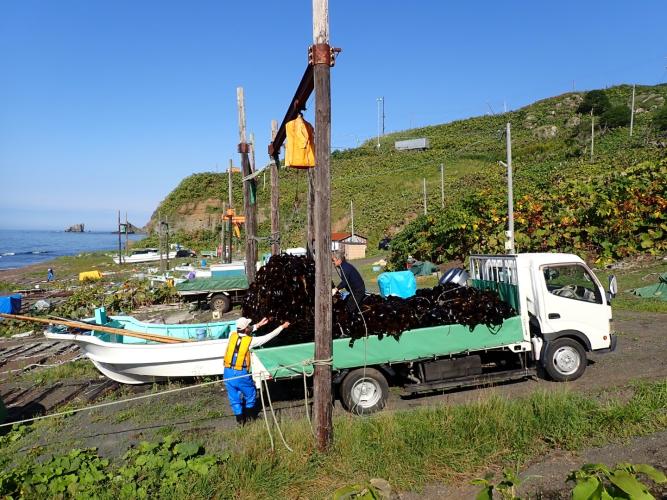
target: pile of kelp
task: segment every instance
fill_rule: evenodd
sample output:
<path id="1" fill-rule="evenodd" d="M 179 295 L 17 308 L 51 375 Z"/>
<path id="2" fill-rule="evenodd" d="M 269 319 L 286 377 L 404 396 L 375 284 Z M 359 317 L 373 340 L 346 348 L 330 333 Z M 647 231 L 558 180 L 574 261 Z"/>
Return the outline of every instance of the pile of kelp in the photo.
<path id="1" fill-rule="evenodd" d="M 288 320 L 291 324 L 289 330 L 270 343 L 272 346 L 313 341 L 315 292 L 314 288 L 315 276 L 315 264 L 312 258 L 283 254 L 272 256 L 266 265 L 259 269 L 255 280 L 250 286 L 242 305 L 242 314 L 256 322 L 266 317 L 271 321 L 258 335 L 269 332 L 281 323 Z"/>
<path id="2" fill-rule="evenodd" d="M 473 329 L 478 325 L 486 325 L 492 328 L 500 326 L 504 320 L 515 315 L 515 311 L 494 292 L 448 284 L 444 284 L 428 289 L 419 289 L 415 296 L 405 299 L 394 297 L 384 298 L 378 295 L 367 295 L 357 310 L 347 311 L 345 300 L 337 293 L 333 300 L 333 338 L 347 337 L 353 341 L 367 335 L 390 336 L 398 339 L 403 331 L 438 325 L 461 324 Z M 292 344 L 313 341 L 315 292 L 314 287 L 315 270 L 314 261 L 305 257 L 282 254 L 272 257 L 266 265 L 258 271 L 256 281 L 250 286 L 242 308 L 243 315 L 257 321 L 267 316 L 271 321 L 258 335 L 266 333 L 283 321 L 290 321 L 290 328 L 270 342 L 271 346 Z"/>

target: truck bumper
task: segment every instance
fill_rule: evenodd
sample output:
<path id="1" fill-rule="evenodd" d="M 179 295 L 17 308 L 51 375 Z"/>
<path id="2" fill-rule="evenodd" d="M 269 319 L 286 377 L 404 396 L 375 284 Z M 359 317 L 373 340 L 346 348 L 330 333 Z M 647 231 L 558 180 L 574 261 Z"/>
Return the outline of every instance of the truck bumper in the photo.
<path id="1" fill-rule="evenodd" d="M 610 347 L 608 348 L 596 350 L 594 351 L 595 353 L 604 354 L 613 352 L 616 350 L 618 337 L 614 334 L 610 334 Z"/>

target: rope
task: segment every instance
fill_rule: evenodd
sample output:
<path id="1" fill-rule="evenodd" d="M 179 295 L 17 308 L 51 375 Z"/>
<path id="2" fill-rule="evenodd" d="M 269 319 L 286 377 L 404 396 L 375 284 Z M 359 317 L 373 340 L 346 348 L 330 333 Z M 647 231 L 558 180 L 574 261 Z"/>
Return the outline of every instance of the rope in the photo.
<path id="1" fill-rule="evenodd" d="M 293 452 L 293 450 L 287 443 L 277 420 L 270 395 L 270 392 L 268 388 L 268 384 L 262 376 L 260 383 L 264 383 L 266 388 L 267 399 L 269 403 L 269 405 L 274 423 L 277 429 L 279 435 L 285 447 L 291 452 Z"/>
<path id="2" fill-rule="evenodd" d="M 260 383 L 260 397 L 262 405 L 262 409 L 264 420 L 268 434 L 270 439 L 271 449 L 273 452 L 275 449 L 274 440 L 270 428 L 267 415 L 264 401 L 263 390 L 263 385 L 264 384 Z"/>
<path id="3" fill-rule="evenodd" d="M 219 380 L 206 382 L 194 385 L 172 389 L 154 393 L 146 394 L 121 400 L 102 403 L 97 404 L 86 407 L 59 412 L 52 414 L 40 416 L 2 424 L 0 424 L 0 428 L 16 424 L 20 424 L 49 418 L 66 415 L 70 415 L 75 413 L 121 404 L 154 397 L 172 393 L 180 392 L 188 390 L 221 383 L 225 381 L 223 378 Z M 247 377 L 252 377 L 252 374 L 245 374 L 226 379 L 227 381 Z"/>

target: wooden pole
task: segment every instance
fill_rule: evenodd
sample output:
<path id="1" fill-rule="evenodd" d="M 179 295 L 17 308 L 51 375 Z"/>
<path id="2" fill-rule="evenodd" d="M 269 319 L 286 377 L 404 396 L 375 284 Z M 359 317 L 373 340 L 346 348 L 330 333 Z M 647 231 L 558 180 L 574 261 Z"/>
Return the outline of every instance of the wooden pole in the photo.
<path id="1" fill-rule="evenodd" d="M 230 158 L 229 162 L 228 173 L 228 208 L 233 211 L 233 203 L 232 180 L 232 174 L 233 162 Z M 229 252 L 227 258 L 227 262 L 232 263 L 233 239 L 232 217 L 231 214 L 228 218 L 228 226 L 227 226 L 229 238 Z"/>
<path id="2" fill-rule="evenodd" d="M 249 138 L 250 138 L 249 147 L 251 171 L 254 172 L 256 171 L 255 156 L 254 137 L 254 133 L 250 133 Z"/>
<path id="3" fill-rule="evenodd" d="M 128 215 L 126 211 L 125 218 L 125 253 L 127 257 L 129 242 L 129 238 Z"/>
<path id="4" fill-rule="evenodd" d="M 180 343 L 191 342 L 191 340 L 165 336 L 157 334 L 149 334 L 123 329 L 88 323 L 79 321 L 61 320 L 39 318 L 27 316 L 16 315 L 0 313 L 0 317 L 14 320 L 34 322 L 45 324 L 51 324 L 60 325 L 87 331 L 98 331 L 148 340 L 164 343 Z"/>
<path id="5" fill-rule="evenodd" d="M 254 178 L 243 182 L 245 221 L 246 243 L 245 255 L 246 259 L 246 273 L 249 285 L 255 280 L 257 256 L 256 225 L 256 182 Z M 249 156 L 249 147 L 246 141 L 246 125 L 245 114 L 244 93 L 242 87 L 237 87 L 237 102 L 239 122 L 239 151 L 241 155 L 242 173 L 243 177 L 249 176 L 252 172 Z"/>
<path id="6" fill-rule="evenodd" d="M 308 185 L 307 196 L 307 207 L 306 236 L 306 248 L 309 256 L 313 257 L 314 251 L 315 229 L 314 215 L 315 195 L 316 188 L 315 187 L 315 173 L 312 168 L 307 170 L 307 181 Z"/>
<path id="7" fill-rule="evenodd" d="M 330 68 L 329 64 L 316 60 L 314 65 L 315 113 L 315 150 L 316 166 L 314 172 L 315 201 L 314 206 L 315 264 L 316 268 L 315 281 L 315 360 L 319 362 L 314 367 L 314 398 L 313 411 L 317 444 L 321 451 L 329 450 L 333 440 L 332 411 L 332 367 L 327 362 L 333 355 L 332 334 L 331 261 L 330 193 L 331 189 L 330 160 L 331 130 L 331 103 Z M 328 47 L 329 37 L 328 0 L 313 0 L 313 44 L 323 44 Z"/>
<path id="8" fill-rule="evenodd" d="M 118 210 L 118 250 L 119 264 L 122 264 L 123 260 L 122 261 L 121 240 L 121 227 L 120 210 Z"/>
<path id="9" fill-rule="evenodd" d="M 274 154 L 272 163 L 270 169 L 271 201 L 271 239 L 272 237 L 271 251 L 272 255 L 276 255 L 280 253 L 280 243 L 279 239 L 280 235 L 279 212 L 279 179 L 278 175 L 279 161 L 279 151 Z M 277 132 L 277 120 L 271 120 L 271 133 L 272 141 L 275 140 Z"/>
<path id="10" fill-rule="evenodd" d="M 511 125 L 509 121 L 506 126 L 507 170 L 508 202 L 508 222 L 509 244 L 509 254 L 515 254 L 514 226 L 513 190 L 512 152 Z"/>

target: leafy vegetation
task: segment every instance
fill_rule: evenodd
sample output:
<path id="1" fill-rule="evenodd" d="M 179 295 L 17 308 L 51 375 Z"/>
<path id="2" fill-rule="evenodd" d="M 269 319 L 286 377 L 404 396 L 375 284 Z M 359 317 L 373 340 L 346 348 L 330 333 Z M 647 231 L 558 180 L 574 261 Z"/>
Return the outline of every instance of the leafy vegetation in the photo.
<path id="1" fill-rule="evenodd" d="M 576 483 L 571 495 L 573 500 L 603 500 L 609 498 L 648 500 L 654 499 L 647 487 L 640 479 L 640 474 L 649 478 L 657 484 L 663 484 L 667 482 L 665 474 L 646 464 L 639 464 L 622 463 L 610 468 L 602 464 L 586 464 L 580 469 L 571 473 L 567 480 Z"/>
<path id="2" fill-rule="evenodd" d="M 168 436 L 158 443 L 142 442 L 124 456 L 120 465 L 111 464 L 109 460 L 99 456 L 95 449 L 74 449 L 63 455 L 56 455 L 42 463 L 27 461 L 11 469 L 0 472 L 0 495 L 21 498 L 110 498 L 117 497 L 131 499 L 157 497 L 171 497 L 176 492 L 181 493 L 177 496 L 184 499 L 189 477 L 203 477 L 208 475 L 212 468 L 225 461 L 229 455 L 209 455 L 199 444 L 182 442 Z"/>
<path id="3" fill-rule="evenodd" d="M 605 91 L 596 89 L 590 91 L 585 94 L 583 100 L 577 109 L 577 113 L 586 114 L 592 111 L 594 115 L 603 115 L 611 106 L 610 100 Z"/>
<path id="4" fill-rule="evenodd" d="M 660 254 L 667 249 L 667 158 L 658 162 L 648 161 L 620 171 L 612 171 L 585 179 L 555 181 L 550 190 L 520 197 L 515 203 L 515 240 L 518 251 L 564 251 L 586 255 L 603 263 L 641 253 Z M 507 222 L 504 201 L 488 190 L 478 195 L 470 195 L 441 211 L 419 217 L 392 241 L 392 262 L 396 265 L 403 263 L 409 254 L 420 260 L 440 262 L 458 258 L 463 259 L 470 253 L 495 253 L 504 251 L 504 232 Z"/>
<path id="5" fill-rule="evenodd" d="M 602 125 L 609 128 L 614 128 L 629 125 L 631 118 L 631 112 L 630 108 L 624 105 L 616 106 L 611 107 L 604 112 L 600 118 Z"/>
<path id="6" fill-rule="evenodd" d="M 667 130 L 667 105 L 665 105 L 657 111 L 653 120 L 653 124 L 658 130 L 665 131 Z"/>

